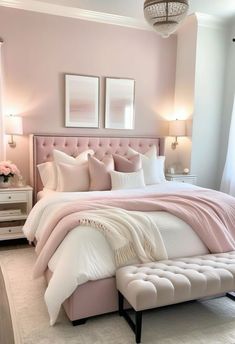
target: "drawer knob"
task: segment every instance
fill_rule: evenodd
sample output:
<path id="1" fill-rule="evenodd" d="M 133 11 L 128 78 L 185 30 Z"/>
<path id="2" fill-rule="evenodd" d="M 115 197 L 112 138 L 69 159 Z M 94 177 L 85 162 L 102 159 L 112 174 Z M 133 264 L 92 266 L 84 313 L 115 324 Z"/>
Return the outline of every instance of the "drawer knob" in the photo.
<path id="1" fill-rule="evenodd" d="M 13 232 L 11 231 L 13 230 L 9 229 L 9 233 Z"/>
<path id="2" fill-rule="evenodd" d="M 9 199 L 11 199 L 11 196 L 8 196 Z"/>

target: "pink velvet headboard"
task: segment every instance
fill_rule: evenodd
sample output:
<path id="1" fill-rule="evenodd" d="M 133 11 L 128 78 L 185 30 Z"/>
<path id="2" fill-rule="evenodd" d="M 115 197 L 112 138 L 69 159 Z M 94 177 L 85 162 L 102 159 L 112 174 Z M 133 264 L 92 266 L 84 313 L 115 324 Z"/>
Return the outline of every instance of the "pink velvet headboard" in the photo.
<path id="1" fill-rule="evenodd" d="M 52 155 L 53 149 L 60 150 L 72 156 L 76 156 L 83 151 L 87 149 L 92 149 L 95 151 L 95 155 L 98 159 L 102 159 L 106 154 L 119 154 L 125 156 L 127 153 L 128 146 L 141 153 L 145 153 L 152 145 L 156 145 L 159 155 L 164 155 L 165 143 L 164 138 L 128 137 L 130 138 L 124 137 L 120 138 L 116 137 L 91 137 L 79 136 L 33 135 L 31 137 L 31 160 L 30 164 L 31 174 L 31 184 L 34 188 L 35 193 L 42 189 L 42 185 L 39 174 L 38 175 L 37 165 L 52 160 Z"/>

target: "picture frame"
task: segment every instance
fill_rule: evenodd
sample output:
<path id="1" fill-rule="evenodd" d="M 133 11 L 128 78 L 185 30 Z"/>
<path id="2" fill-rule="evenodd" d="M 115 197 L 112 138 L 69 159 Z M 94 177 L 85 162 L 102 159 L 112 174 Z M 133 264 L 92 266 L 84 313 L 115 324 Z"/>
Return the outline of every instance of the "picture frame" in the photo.
<path id="1" fill-rule="evenodd" d="M 135 107 L 134 109 L 135 101 L 135 80 L 126 78 L 116 78 L 107 77 L 105 80 L 105 87 L 106 91 L 105 98 L 105 129 L 117 129 L 132 130 L 134 129 L 135 115 Z"/>
<path id="2" fill-rule="evenodd" d="M 99 128 L 99 110 L 100 78 L 96 76 L 74 75 L 66 74 L 65 77 L 65 127 L 86 128 Z"/>

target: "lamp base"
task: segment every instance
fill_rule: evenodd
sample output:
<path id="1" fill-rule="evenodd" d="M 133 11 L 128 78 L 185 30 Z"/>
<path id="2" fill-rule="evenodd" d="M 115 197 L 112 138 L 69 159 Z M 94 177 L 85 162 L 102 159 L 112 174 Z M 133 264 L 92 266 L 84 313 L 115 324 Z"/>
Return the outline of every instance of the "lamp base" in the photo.
<path id="1" fill-rule="evenodd" d="M 16 147 L 16 143 L 13 139 L 13 135 L 11 135 L 11 140 L 8 141 L 8 145 L 12 148 L 15 148 Z"/>
<path id="2" fill-rule="evenodd" d="M 178 144 L 180 144 L 176 141 L 171 144 L 171 147 L 174 151 L 176 149 Z"/>
<path id="3" fill-rule="evenodd" d="M 11 148 L 15 148 L 16 146 L 16 142 L 8 142 L 8 143 Z"/>

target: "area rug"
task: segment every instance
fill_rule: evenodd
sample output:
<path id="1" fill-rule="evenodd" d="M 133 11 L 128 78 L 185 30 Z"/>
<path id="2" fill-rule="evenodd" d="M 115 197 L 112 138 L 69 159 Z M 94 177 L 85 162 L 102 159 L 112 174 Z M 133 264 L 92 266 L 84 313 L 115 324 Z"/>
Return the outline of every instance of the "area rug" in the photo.
<path id="1" fill-rule="evenodd" d="M 35 258 L 35 254 L 33 248 L 25 248 L 0 252 L 0 264 L 6 285 L 14 331 L 15 344 L 63 344 L 67 343 L 76 344 L 128 344 L 135 343 L 133 333 L 123 319 L 119 317 L 117 313 L 96 317 L 89 320 L 84 326 L 73 327 L 68 320 L 62 309 L 58 321 L 54 327 L 49 327 L 49 320 L 43 297 L 46 286 L 43 278 L 32 280 L 32 271 Z M 225 297 L 208 300 L 176 305 L 144 313 L 142 343 L 153 344 L 235 344 L 235 302 Z"/>

